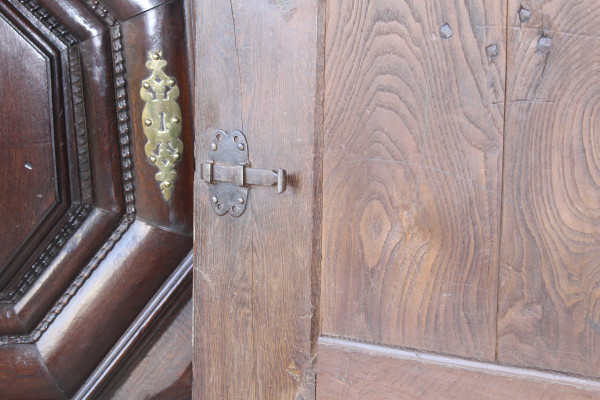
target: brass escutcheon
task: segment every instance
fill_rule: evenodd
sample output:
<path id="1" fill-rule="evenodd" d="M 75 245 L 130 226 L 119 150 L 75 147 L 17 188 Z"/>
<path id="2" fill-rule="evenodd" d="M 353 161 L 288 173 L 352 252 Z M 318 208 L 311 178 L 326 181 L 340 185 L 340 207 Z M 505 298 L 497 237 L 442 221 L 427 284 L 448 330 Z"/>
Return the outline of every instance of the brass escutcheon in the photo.
<path id="1" fill-rule="evenodd" d="M 143 80 L 141 84 L 140 95 L 145 104 L 142 114 L 142 126 L 148 141 L 145 146 L 145 153 L 149 162 L 155 166 L 160 171 L 155 175 L 164 199 L 168 201 L 172 195 L 177 174 L 174 168 L 177 163 L 181 161 L 183 153 L 183 143 L 180 139 L 182 120 L 181 111 L 176 101 L 179 95 L 179 89 L 174 78 L 167 76 L 162 69 L 167 65 L 167 61 L 162 59 L 162 51 L 156 50 L 148 53 L 147 69 L 152 73 L 150 77 Z"/>

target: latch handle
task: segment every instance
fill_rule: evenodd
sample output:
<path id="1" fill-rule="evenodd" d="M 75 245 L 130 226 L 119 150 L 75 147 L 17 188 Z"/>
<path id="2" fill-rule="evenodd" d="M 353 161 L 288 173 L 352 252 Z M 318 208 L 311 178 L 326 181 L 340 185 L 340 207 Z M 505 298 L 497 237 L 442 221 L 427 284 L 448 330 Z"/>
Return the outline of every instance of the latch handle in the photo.
<path id="1" fill-rule="evenodd" d="M 278 171 L 252 168 L 249 168 L 244 165 L 235 166 L 221 165 L 216 165 L 212 159 L 202 165 L 202 178 L 206 183 L 225 182 L 233 183 L 239 186 L 249 186 L 253 185 L 268 186 L 277 186 L 278 193 L 283 193 L 286 189 L 287 174 L 285 170 L 279 168 Z"/>
<path id="2" fill-rule="evenodd" d="M 209 190 L 213 210 L 219 215 L 229 214 L 235 217 L 241 216 L 245 210 L 249 188 L 254 185 L 267 186 L 277 186 L 278 193 L 282 193 L 286 190 L 287 182 L 287 175 L 284 169 L 272 170 L 251 168 L 249 162 L 247 141 L 244 135 L 237 130 L 230 133 L 217 129 L 213 134 L 208 161 L 202 164 L 200 169 L 201 177 L 209 185 Z"/>

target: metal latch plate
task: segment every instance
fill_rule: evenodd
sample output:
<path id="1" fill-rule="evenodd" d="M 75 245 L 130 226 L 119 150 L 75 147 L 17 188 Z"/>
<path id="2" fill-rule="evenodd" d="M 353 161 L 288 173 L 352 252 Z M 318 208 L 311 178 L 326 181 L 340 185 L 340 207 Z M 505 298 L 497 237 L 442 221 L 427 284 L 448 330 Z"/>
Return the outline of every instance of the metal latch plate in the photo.
<path id="1" fill-rule="evenodd" d="M 234 217 L 240 217 L 247 207 L 249 185 L 269 186 L 276 186 L 278 193 L 283 193 L 286 189 L 287 175 L 284 169 L 273 170 L 250 168 L 247 140 L 241 132 L 235 131 L 228 133 L 222 130 L 217 130 L 212 134 L 209 155 L 209 160 L 201 166 L 200 171 L 202 178 L 209 186 L 209 190 L 212 206 L 216 214 L 221 215 L 228 213 Z"/>
<path id="2" fill-rule="evenodd" d="M 241 216 L 245 210 L 248 197 L 248 188 L 244 186 L 244 181 L 245 167 L 249 166 L 249 158 L 246 138 L 240 131 L 234 131 L 229 133 L 222 130 L 217 130 L 212 135 L 208 162 L 203 165 L 202 178 L 209 183 L 209 191 L 212 207 L 216 214 L 221 215 L 229 214 L 235 217 Z M 234 167 L 226 169 L 233 172 L 234 176 L 228 181 L 214 180 L 215 170 L 221 166 Z"/>

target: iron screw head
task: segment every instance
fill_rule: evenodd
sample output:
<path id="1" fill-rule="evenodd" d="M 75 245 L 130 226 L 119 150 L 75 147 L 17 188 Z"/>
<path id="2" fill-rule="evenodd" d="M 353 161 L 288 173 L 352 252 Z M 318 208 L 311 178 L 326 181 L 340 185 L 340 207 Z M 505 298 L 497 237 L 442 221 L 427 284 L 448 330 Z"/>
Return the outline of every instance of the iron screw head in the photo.
<path id="1" fill-rule="evenodd" d="M 176 124 L 180 122 L 179 118 L 175 117 L 174 116 L 171 120 L 172 122 Z"/>
<path id="2" fill-rule="evenodd" d="M 239 143 L 237 147 L 238 147 L 239 150 L 244 150 L 244 145 L 241 143 Z"/>
<path id="3" fill-rule="evenodd" d="M 537 45 L 537 49 L 542 53 L 545 54 L 549 54 L 551 50 L 552 44 L 552 38 L 551 38 L 547 36 L 542 36 L 539 40 Z"/>
<path id="4" fill-rule="evenodd" d="M 177 153 L 173 155 L 173 159 L 176 161 L 180 159 L 180 154 Z"/>
<path id="5" fill-rule="evenodd" d="M 171 182 L 169 181 L 165 181 L 164 184 L 165 187 L 169 187 L 171 186 Z"/>
<path id="6" fill-rule="evenodd" d="M 214 196 L 213 196 L 211 200 L 212 200 L 212 202 L 216 204 L 218 202 L 218 198 Z"/>
<path id="7" fill-rule="evenodd" d="M 174 79 L 170 79 L 168 82 L 169 86 L 174 86 L 176 82 L 175 81 Z"/>
<path id="8" fill-rule="evenodd" d="M 157 158 L 154 156 L 150 156 L 150 160 L 153 164 L 154 163 L 157 161 Z"/>
<path id="9" fill-rule="evenodd" d="M 150 119 L 145 119 L 144 122 L 145 125 L 148 126 L 152 125 L 152 120 Z"/>
<path id="10" fill-rule="evenodd" d="M 240 197 L 238 200 L 238 201 L 240 204 L 244 204 L 245 200 L 244 199 Z"/>
<path id="11" fill-rule="evenodd" d="M 453 31 L 450 26 L 446 23 L 440 29 L 440 36 L 444 39 L 448 39 L 453 35 Z"/>
<path id="12" fill-rule="evenodd" d="M 216 143 L 212 143 L 211 145 L 211 149 L 214 151 L 216 151 L 218 147 Z"/>
<path id="13" fill-rule="evenodd" d="M 158 60 L 160 59 L 160 55 L 155 52 L 156 53 L 152 53 L 151 58 L 154 60 Z"/>
<path id="14" fill-rule="evenodd" d="M 148 89 L 150 88 L 150 84 L 148 82 L 144 82 L 143 85 L 144 88 Z"/>
<path id="15" fill-rule="evenodd" d="M 531 11 L 527 9 L 523 8 L 521 8 L 519 12 L 519 18 L 522 23 L 524 23 L 528 22 L 531 18 Z"/>
<path id="16" fill-rule="evenodd" d="M 496 44 L 492 44 L 486 47 L 486 52 L 487 56 L 491 58 L 495 57 L 499 54 L 499 50 L 497 45 Z"/>

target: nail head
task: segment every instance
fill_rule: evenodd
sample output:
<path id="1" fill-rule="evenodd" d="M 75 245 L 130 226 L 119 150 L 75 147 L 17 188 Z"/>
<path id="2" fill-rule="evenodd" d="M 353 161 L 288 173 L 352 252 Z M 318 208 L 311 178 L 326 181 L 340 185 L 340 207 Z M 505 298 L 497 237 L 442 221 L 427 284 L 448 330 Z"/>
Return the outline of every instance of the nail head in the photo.
<path id="1" fill-rule="evenodd" d="M 495 57 L 499 54 L 499 50 L 497 45 L 496 44 L 492 44 L 486 47 L 486 52 L 487 56 L 491 58 Z"/>
<path id="2" fill-rule="evenodd" d="M 547 36 L 543 36 L 539 39 L 538 43 L 537 48 L 541 53 L 546 54 L 550 53 L 552 45 L 552 38 L 551 38 Z"/>
<path id="3" fill-rule="evenodd" d="M 527 9 L 523 8 L 521 8 L 519 12 L 519 18 L 522 23 L 524 23 L 528 22 L 531 18 L 531 11 Z"/>
<path id="4" fill-rule="evenodd" d="M 440 29 L 440 36 L 444 39 L 448 39 L 453 35 L 453 31 L 451 27 L 446 23 Z"/>

